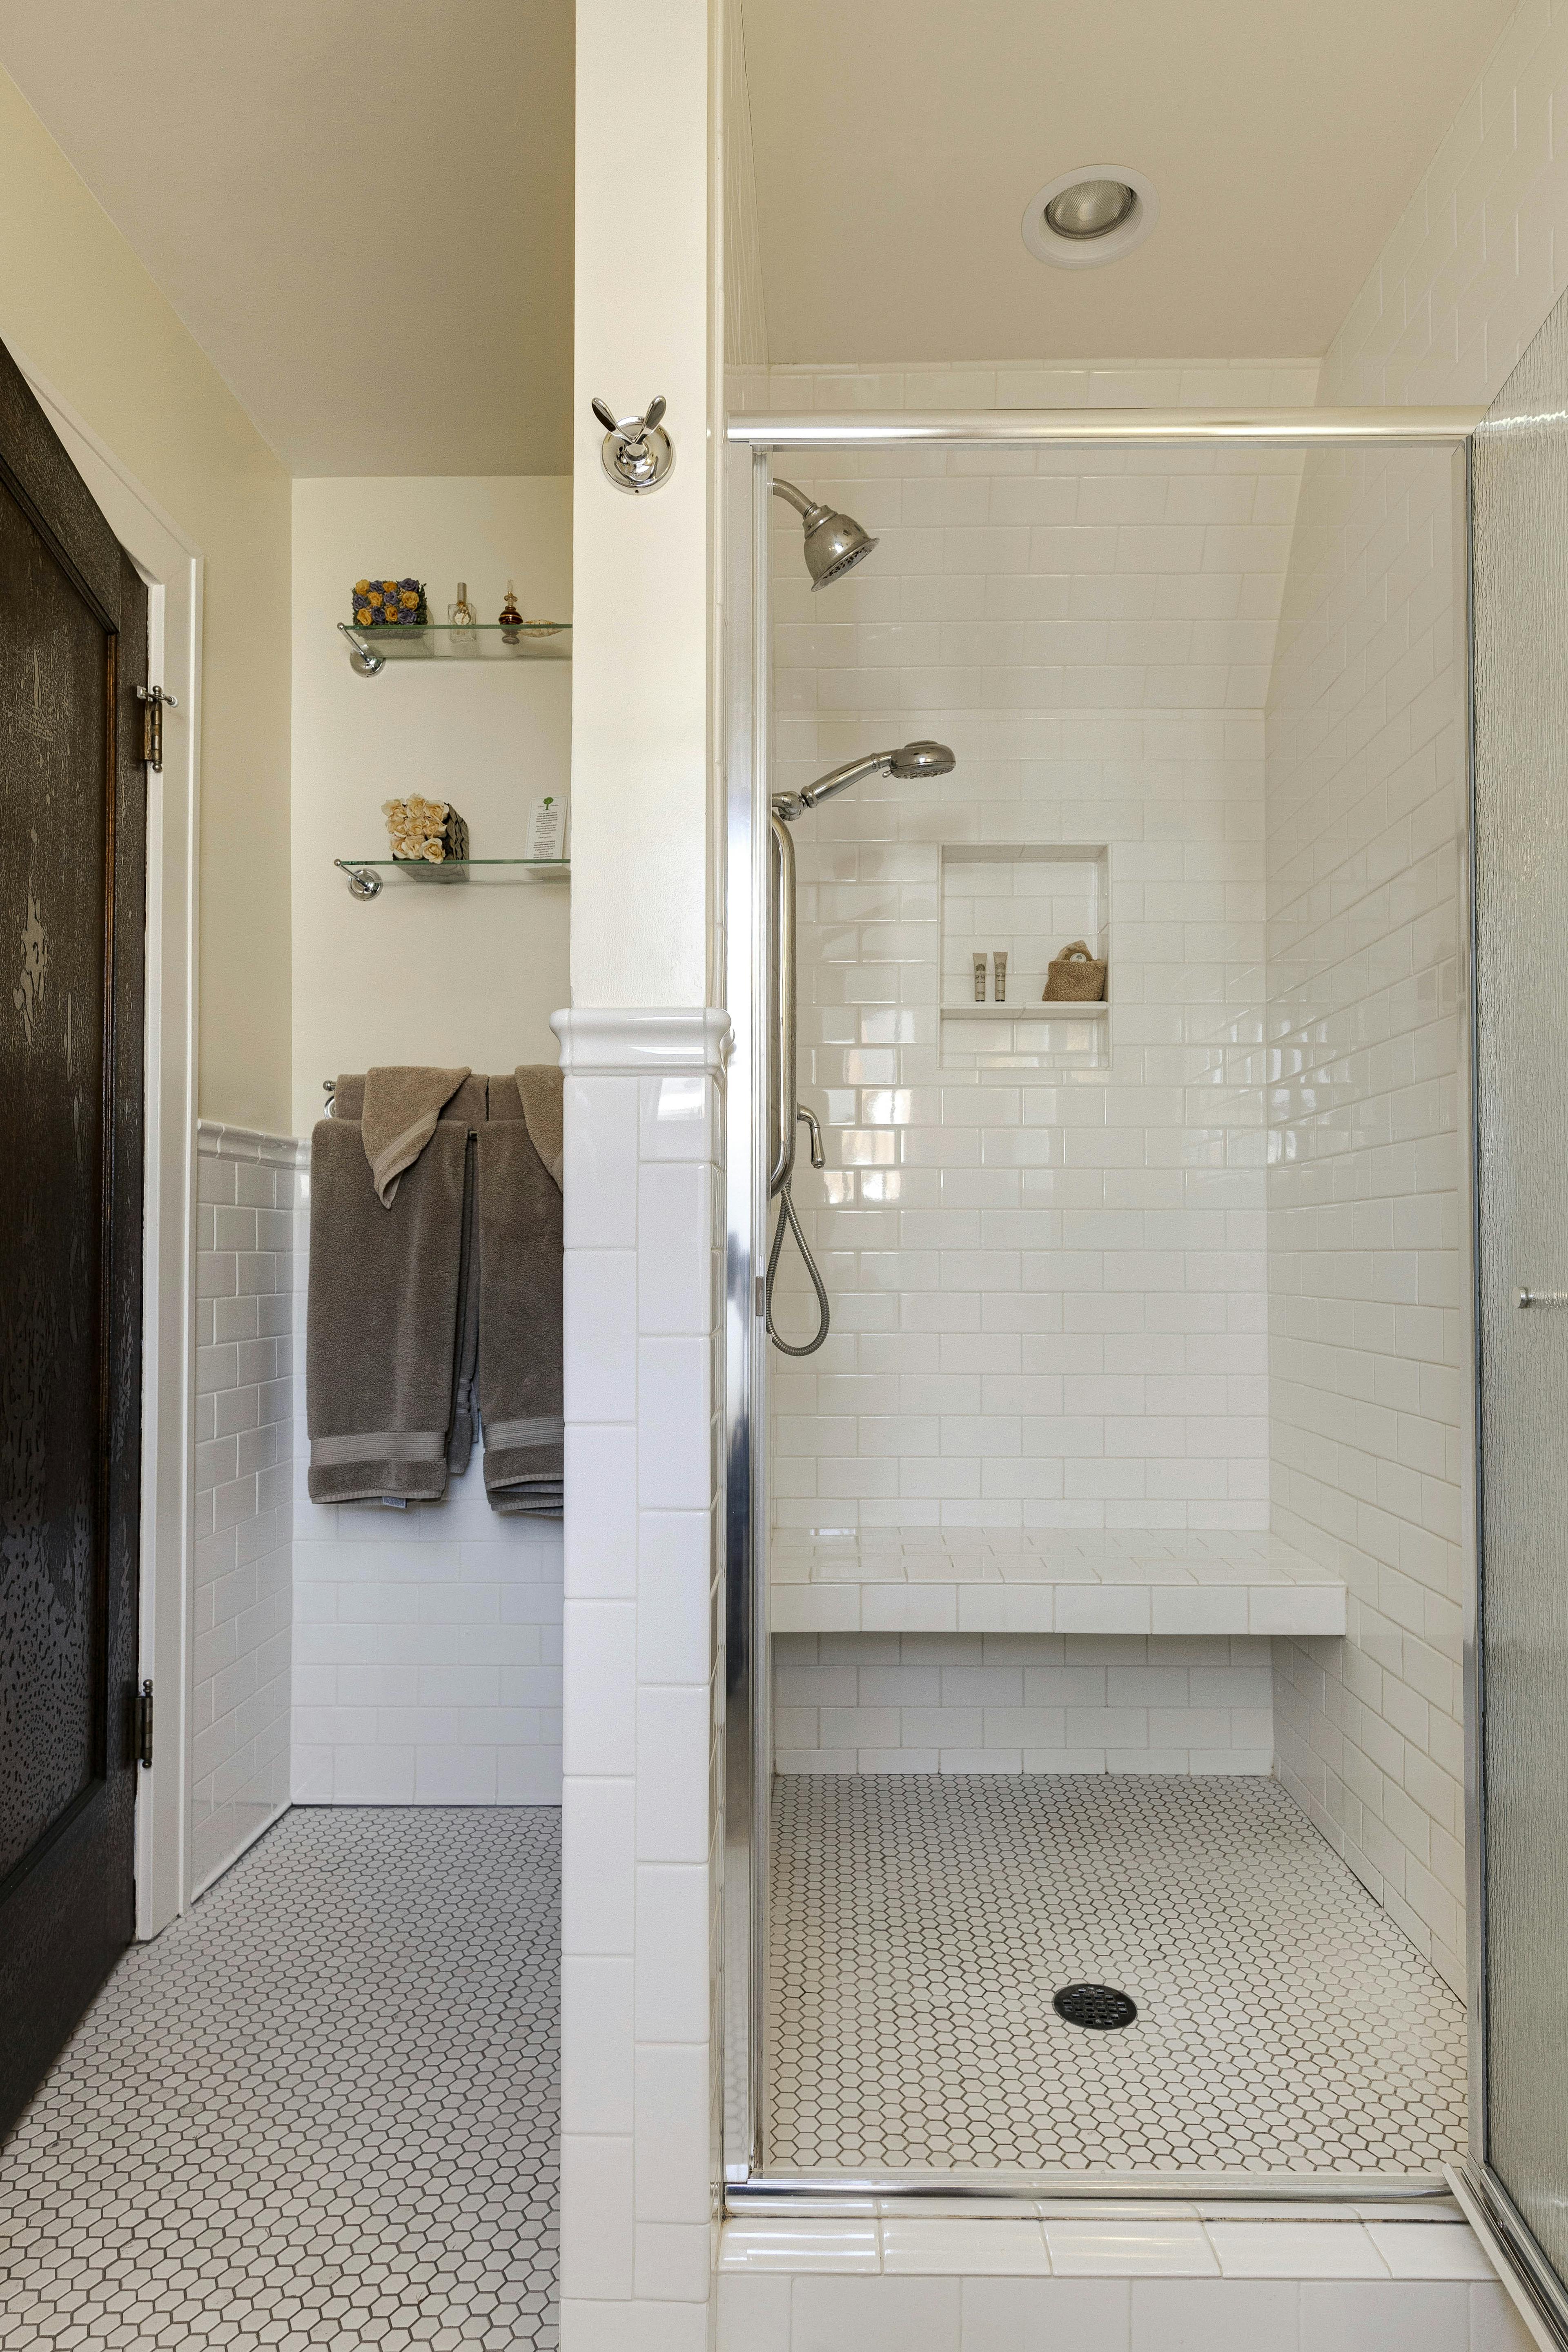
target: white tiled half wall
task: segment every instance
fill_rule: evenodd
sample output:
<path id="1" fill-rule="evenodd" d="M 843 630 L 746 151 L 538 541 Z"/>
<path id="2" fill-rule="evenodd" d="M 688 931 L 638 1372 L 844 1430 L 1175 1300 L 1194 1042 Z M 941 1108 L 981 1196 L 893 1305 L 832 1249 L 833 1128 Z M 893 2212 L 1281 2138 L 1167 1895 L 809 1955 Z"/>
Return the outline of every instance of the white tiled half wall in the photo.
<path id="1" fill-rule="evenodd" d="M 773 1638 L 774 1766 L 779 1773 L 1101 1772 L 1271 1774 L 1274 1756 L 1270 1641 L 1265 1637 L 1106 1637 L 1042 1634 L 775 1634 Z"/>
<path id="2" fill-rule="evenodd" d="M 191 1892 L 199 1894 L 286 1808 L 289 1794 L 291 1460 L 294 1420 L 292 1355 L 296 1314 L 295 1244 L 301 1181 L 296 1141 L 202 1120 L 197 1130 L 198 1165 L 194 1638 L 192 1697 Z"/>
<path id="3" fill-rule="evenodd" d="M 804 486 L 856 514 L 881 541 L 874 562 L 819 597 L 809 592 L 795 519 L 780 505 L 774 531 L 775 786 L 795 789 L 842 760 L 920 734 L 951 742 L 958 766 L 945 780 L 867 782 L 799 821 L 801 1095 L 823 1118 L 828 1166 L 819 1178 L 799 1160 L 795 1192 L 834 1301 L 834 1332 L 819 1356 L 771 1365 L 773 1507 L 779 1528 L 918 1526 L 1266 1528 L 1268 1512 L 1265 1234 L 1263 710 L 1301 466 L 1289 452 L 860 451 L 817 460 Z M 1110 960 L 1108 1014 L 1044 1020 L 1037 1012 L 1045 962 L 1089 921 L 1093 894 L 1009 853 L 1047 846 L 1089 851 L 1081 873 L 1108 876 L 1108 907 L 1095 947 Z M 772 372 L 773 406 L 937 405 L 924 379 L 795 378 Z M 1035 1000 L 1035 1019 L 976 1021 L 965 964 L 972 948 L 1011 941 L 1008 1010 Z M 941 868 L 990 846 L 999 857 L 978 869 L 1007 895 L 963 898 Z M 810 1328 L 803 1278 L 785 1247 L 779 1319 L 789 1335 Z M 943 971 L 942 929 L 990 907 L 1002 939 L 952 940 Z M 1177 397 L 1158 370 L 1116 377 L 1121 398 Z"/>
<path id="4" fill-rule="evenodd" d="M 294 1443 L 294 1647 L 292 1797 L 297 1803 L 558 1804 L 561 1797 L 563 1535 L 560 1524 L 495 1513 L 486 1496 L 480 1448 L 439 1504 L 314 1506 L 307 1496 L 304 1350 L 310 1223 L 301 1209 L 298 1244 L 297 1359 L 300 1412 Z"/>
<path id="5" fill-rule="evenodd" d="M 700 2352 L 707 2340 L 719 2147 L 723 1642 L 719 1343 L 726 1014 L 680 1010 L 557 1013 L 565 1079 L 565 1709 L 563 1913 L 562 2336 L 578 2345 L 649 2344 L 669 2352 Z"/>

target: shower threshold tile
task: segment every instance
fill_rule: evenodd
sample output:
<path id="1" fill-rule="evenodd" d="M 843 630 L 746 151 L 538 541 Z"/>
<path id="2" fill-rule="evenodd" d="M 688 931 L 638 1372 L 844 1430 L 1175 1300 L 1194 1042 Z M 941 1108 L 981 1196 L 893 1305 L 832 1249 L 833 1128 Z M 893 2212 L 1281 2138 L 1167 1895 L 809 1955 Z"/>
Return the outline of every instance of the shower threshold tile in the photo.
<path id="1" fill-rule="evenodd" d="M 724 2271 L 849 2273 L 876 2273 L 880 2266 L 877 2221 L 824 2219 L 816 2222 L 804 2221 L 797 2226 L 778 2219 L 751 2228 L 743 2221 L 728 2221 L 721 2231 L 720 2268 Z"/>
<path id="2" fill-rule="evenodd" d="M 1402 2279 L 1492 2279 L 1497 2275 L 1473 2231 L 1463 2221 L 1436 2227 L 1411 2221 L 1368 2222 L 1366 2232 L 1392 2276 Z"/>
<path id="3" fill-rule="evenodd" d="M 1143 2273 L 1164 2276 L 1218 2275 L 1219 2264 L 1202 2225 L 1196 2221 L 1162 2226 L 1144 2220 L 1124 2224 L 1103 2221 L 1049 2221 L 1044 2224 L 1053 2271 L 1062 2276 Z"/>
<path id="4" fill-rule="evenodd" d="M 1274 1781 L 1247 1776 L 955 1771 L 941 1775 L 792 1775 L 775 1783 L 767 2020 L 765 2164 L 776 2170 L 1107 2176 L 1237 2171 L 1258 2178 L 1331 2175 L 1349 2203 L 1358 2174 L 1415 2181 L 1436 2175 L 1465 2146 L 1467 2039 L 1464 2008 Z M 1055 2013 L 1056 1990 L 1083 1981 L 1118 1986 L 1138 2005 L 1125 2031 L 1084 2032 Z M 1187 2196 L 1223 2204 L 1223 2185 L 1193 2183 Z"/>
<path id="5" fill-rule="evenodd" d="M 1042 2226 L 1037 2221 L 989 2219 L 884 2219 L 882 2225 L 883 2270 L 887 2274 L 1003 2275 L 1048 2276 L 1052 2267 Z"/>
<path id="6" fill-rule="evenodd" d="M 1299 2221 L 1208 2221 L 1208 2236 L 1225 2276 L 1262 2278 L 1349 2277 L 1387 2277 L 1388 2272 L 1364 2226 L 1357 2221 L 1335 2221 L 1310 2228 Z"/>

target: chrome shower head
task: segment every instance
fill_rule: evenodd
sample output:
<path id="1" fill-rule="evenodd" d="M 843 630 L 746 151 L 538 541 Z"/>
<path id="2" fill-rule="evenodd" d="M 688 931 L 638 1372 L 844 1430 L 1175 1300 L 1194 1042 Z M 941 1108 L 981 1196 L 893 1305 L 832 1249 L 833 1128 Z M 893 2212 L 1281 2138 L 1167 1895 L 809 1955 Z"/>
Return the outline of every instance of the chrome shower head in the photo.
<path id="1" fill-rule="evenodd" d="M 794 485 L 775 479 L 771 488 L 802 516 L 805 539 L 805 553 L 814 592 L 845 576 L 879 544 L 852 517 L 814 501 Z"/>
<path id="2" fill-rule="evenodd" d="M 773 814 L 784 822 L 791 822 L 811 807 L 874 774 L 887 772 L 901 782 L 950 773 L 957 762 L 951 747 L 928 740 L 917 740 L 902 746 L 852 761 L 805 787 L 799 793 L 779 793 L 772 801 Z"/>

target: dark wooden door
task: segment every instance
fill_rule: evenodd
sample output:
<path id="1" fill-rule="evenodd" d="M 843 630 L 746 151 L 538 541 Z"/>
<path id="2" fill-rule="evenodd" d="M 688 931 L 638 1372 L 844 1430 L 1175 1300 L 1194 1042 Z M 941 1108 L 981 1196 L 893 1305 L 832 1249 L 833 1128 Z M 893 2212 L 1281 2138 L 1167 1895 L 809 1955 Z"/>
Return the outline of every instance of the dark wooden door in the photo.
<path id="1" fill-rule="evenodd" d="M 0 346 L 0 2131 L 10 2127 L 133 1933 L 134 1698 L 140 1504 L 145 785 L 137 686 L 146 682 L 146 591 L 7 353 Z"/>

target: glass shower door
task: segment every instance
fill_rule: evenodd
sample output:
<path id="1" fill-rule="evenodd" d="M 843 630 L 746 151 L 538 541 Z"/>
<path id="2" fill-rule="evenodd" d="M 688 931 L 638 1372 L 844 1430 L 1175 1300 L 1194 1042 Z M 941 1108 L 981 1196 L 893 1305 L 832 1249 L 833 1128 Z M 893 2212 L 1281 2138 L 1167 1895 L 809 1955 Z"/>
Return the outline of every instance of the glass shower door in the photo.
<path id="1" fill-rule="evenodd" d="M 1482 2092 L 1470 2180 L 1560 2334 L 1568 2315 L 1568 314 L 1558 305 L 1499 396 L 1474 442 L 1475 880 L 1478 1279 L 1479 1384 L 1479 2007 Z"/>

